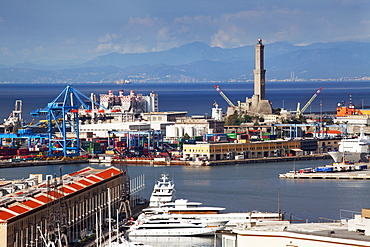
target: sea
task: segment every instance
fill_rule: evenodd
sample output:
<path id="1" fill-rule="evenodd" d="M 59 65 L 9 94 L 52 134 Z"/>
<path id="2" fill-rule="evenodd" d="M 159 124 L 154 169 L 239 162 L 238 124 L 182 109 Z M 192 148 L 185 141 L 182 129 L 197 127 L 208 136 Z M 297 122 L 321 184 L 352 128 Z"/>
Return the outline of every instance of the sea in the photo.
<path id="1" fill-rule="evenodd" d="M 75 84 L 71 86 L 88 97 L 93 93 L 97 95 L 107 94 L 110 89 L 117 96 L 119 90 L 124 90 L 125 95 L 129 94 L 132 89 L 137 94 L 147 95 L 153 92 L 157 93 L 159 97 L 159 111 L 187 111 L 189 115 L 204 115 L 211 116 L 211 109 L 215 102 L 226 112 L 228 106 L 226 102 L 216 90 L 213 85 L 217 85 L 236 106 L 238 101 L 244 102 L 253 95 L 253 82 L 222 83 L 212 82 L 205 82 L 201 83 L 137 83 L 121 84 L 105 83 Z M 365 81 L 335 81 L 293 82 L 266 82 L 266 99 L 271 100 L 273 108 L 283 108 L 289 110 L 296 111 L 298 102 L 303 106 L 321 86 L 322 90 L 307 109 L 306 113 L 314 112 L 316 113 L 335 112 L 338 103 L 344 102 L 349 103 L 351 98 L 356 107 L 363 107 L 370 106 L 370 83 Z M 38 109 L 43 109 L 59 95 L 68 84 L 0 84 L 0 123 L 14 110 L 16 100 L 22 100 L 23 106 L 23 118 L 28 122 L 33 119 L 29 112 Z"/>
<path id="2" fill-rule="evenodd" d="M 239 164 L 220 166 L 201 167 L 185 166 L 125 166 L 131 179 L 141 175 L 145 175 L 145 188 L 139 192 L 139 196 L 148 199 L 155 182 L 160 177 L 161 173 L 168 173 L 175 183 L 177 198 L 183 198 L 191 201 L 202 202 L 204 206 L 214 206 L 225 207 L 227 212 L 248 212 L 254 210 L 264 212 L 277 212 L 279 207 L 287 219 L 292 219 L 298 222 L 316 222 L 330 219 L 335 220 L 352 217 L 355 212 L 359 213 L 361 209 L 370 207 L 370 181 L 364 180 L 299 180 L 279 179 L 279 174 L 295 169 L 320 166 L 329 164 L 332 160 L 313 160 L 305 161 L 250 164 Z M 214 84 L 218 85 L 232 102 L 243 101 L 253 94 L 253 83 L 184 83 L 164 84 L 160 83 L 140 84 L 129 83 L 120 85 L 112 84 L 77 84 L 72 86 L 87 96 L 92 92 L 98 95 L 107 93 L 111 89 L 116 95 L 121 88 L 127 94 L 131 90 L 146 95 L 153 91 L 159 95 L 159 111 L 187 111 L 189 115 L 211 115 L 211 109 L 215 100 L 225 111 L 228 105 L 214 88 Z M 323 82 L 266 82 L 266 98 L 272 102 L 273 108 L 283 108 L 294 111 L 299 101 L 303 106 L 320 87 L 324 88 L 305 112 L 334 112 L 337 104 L 343 101 L 349 104 L 350 98 L 357 107 L 366 108 L 366 104 L 370 105 L 370 83 L 361 81 L 351 82 Z M 31 121 L 30 111 L 46 107 L 49 102 L 53 101 L 66 86 L 65 84 L 31 84 L 27 85 L 5 84 L 0 84 L 0 117 L 5 118 L 13 111 L 15 100 L 23 100 L 23 116 L 26 121 Z M 207 238 L 146 238 L 137 240 L 157 247 L 166 246 L 188 247 L 203 246 L 221 246 L 219 241 L 213 237 Z M 27 178 L 30 173 L 41 173 L 45 176 L 55 174 L 59 175 L 59 166 L 37 166 L 35 167 L 9 168 L 0 168 L 0 178 L 11 179 Z M 63 174 L 70 173 L 88 166 L 104 169 L 106 166 L 95 164 L 73 164 L 61 166 Z"/>

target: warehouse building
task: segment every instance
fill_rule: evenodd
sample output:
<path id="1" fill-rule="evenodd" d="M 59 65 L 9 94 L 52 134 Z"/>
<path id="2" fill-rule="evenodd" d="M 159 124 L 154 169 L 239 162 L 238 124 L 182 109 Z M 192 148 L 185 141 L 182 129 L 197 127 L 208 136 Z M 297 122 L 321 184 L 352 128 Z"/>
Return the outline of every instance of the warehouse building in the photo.
<path id="1" fill-rule="evenodd" d="M 15 183 L 1 183 L 0 188 L 3 195 L 0 199 L 0 246 L 9 247 L 40 246 L 45 246 L 44 238 L 47 243 L 61 241 L 65 247 L 70 243 L 83 239 L 92 234 L 97 225 L 104 227 L 107 223 L 109 207 L 116 216 L 116 209 L 121 209 L 120 214 L 127 208 L 129 199 L 129 181 L 126 173 L 115 167 L 111 167 L 104 170 L 99 170 L 88 167 L 77 172 L 59 177 L 47 176 L 46 181 L 41 181 L 41 175 L 34 175 L 28 180 Z M 111 203 L 107 203 L 109 198 Z"/>

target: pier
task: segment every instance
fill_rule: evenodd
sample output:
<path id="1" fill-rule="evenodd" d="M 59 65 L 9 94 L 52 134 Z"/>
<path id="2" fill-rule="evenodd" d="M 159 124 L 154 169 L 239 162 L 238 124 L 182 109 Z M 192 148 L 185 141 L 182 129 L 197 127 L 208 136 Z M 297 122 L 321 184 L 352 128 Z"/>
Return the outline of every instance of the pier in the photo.
<path id="1" fill-rule="evenodd" d="M 283 174 L 279 174 L 279 178 L 286 179 L 336 179 L 357 180 L 370 180 L 370 169 L 366 169 L 368 170 L 357 171 L 345 172 L 330 172 L 328 173 L 324 172 L 308 173 L 290 172 Z"/>
<path id="2" fill-rule="evenodd" d="M 23 167 L 32 166 L 39 166 L 58 165 L 67 164 L 84 163 L 88 163 L 88 161 L 84 159 L 80 159 L 82 160 L 46 160 L 26 161 L 18 161 L 14 162 L 6 161 L 0 161 L 0 168 Z"/>
<path id="3" fill-rule="evenodd" d="M 328 159 L 331 157 L 327 154 L 313 154 L 315 155 L 296 156 L 274 157 L 255 158 L 251 159 L 228 160 L 224 160 L 210 161 L 204 160 L 196 161 L 170 160 L 160 161 L 156 161 L 152 159 L 141 158 L 119 159 L 112 159 L 111 163 L 116 164 L 125 163 L 128 165 L 153 165 L 174 166 L 178 165 L 185 166 L 211 166 L 224 165 L 247 164 L 262 163 L 281 162 L 285 162 L 303 160 Z"/>

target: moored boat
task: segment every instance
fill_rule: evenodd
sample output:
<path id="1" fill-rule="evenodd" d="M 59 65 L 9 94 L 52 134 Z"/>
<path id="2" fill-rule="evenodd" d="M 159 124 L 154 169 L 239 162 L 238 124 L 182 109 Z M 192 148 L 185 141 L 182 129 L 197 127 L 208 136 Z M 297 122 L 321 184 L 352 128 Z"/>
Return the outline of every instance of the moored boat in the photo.
<path id="1" fill-rule="evenodd" d="M 227 220 L 196 220 L 179 218 L 165 217 L 161 217 L 157 218 L 153 217 L 147 217 L 143 214 L 135 223 L 135 224 L 131 226 L 127 232 L 129 237 L 138 236 L 193 236 L 214 235 L 216 231 L 224 230 Z"/>
<path id="2" fill-rule="evenodd" d="M 161 173 L 160 179 L 155 183 L 150 199 L 149 207 L 154 208 L 159 207 L 165 203 L 169 202 L 173 202 L 175 199 L 175 190 L 173 180 L 169 179 L 168 174 L 163 173 L 162 175 Z"/>
<path id="3" fill-rule="evenodd" d="M 363 128 L 362 130 L 361 128 L 361 132 L 359 137 L 355 138 L 343 139 L 339 142 L 339 146 L 338 150 L 332 152 L 328 152 L 331 156 L 335 162 L 339 163 L 340 162 L 344 162 L 346 161 L 351 163 L 364 162 L 369 162 L 370 150 L 369 148 L 370 144 L 370 138 L 364 134 Z"/>

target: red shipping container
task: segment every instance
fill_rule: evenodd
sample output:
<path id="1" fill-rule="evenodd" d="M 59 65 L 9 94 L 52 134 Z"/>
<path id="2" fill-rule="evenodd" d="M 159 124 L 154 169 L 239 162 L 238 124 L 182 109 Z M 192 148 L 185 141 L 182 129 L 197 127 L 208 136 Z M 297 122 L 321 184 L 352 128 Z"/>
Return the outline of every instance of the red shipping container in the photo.
<path id="1" fill-rule="evenodd" d="M 28 155 L 29 154 L 29 150 L 27 149 L 18 149 L 17 152 L 17 156 Z"/>

